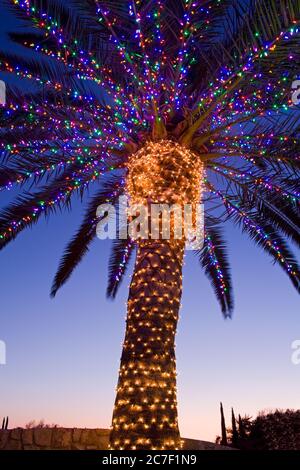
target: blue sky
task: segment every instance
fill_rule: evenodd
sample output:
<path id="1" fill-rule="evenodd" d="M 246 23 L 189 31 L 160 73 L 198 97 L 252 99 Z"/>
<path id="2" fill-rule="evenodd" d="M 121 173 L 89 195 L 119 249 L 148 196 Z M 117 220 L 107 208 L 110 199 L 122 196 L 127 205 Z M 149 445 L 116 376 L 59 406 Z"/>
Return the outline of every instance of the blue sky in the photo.
<path id="1" fill-rule="evenodd" d="M 60 214 L 23 233 L 0 254 L 1 313 L 0 318 L 0 340 L 5 340 L 7 347 L 7 365 L 0 366 L 1 398 L 0 415 L 10 415 L 10 426 L 22 425 L 34 419 L 67 426 L 108 427 L 110 423 L 125 323 L 126 301 L 129 276 L 124 283 L 115 302 L 105 299 L 109 243 L 97 240 L 90 252 L 71 279 L 53 301 L 49 297 L 50 286 L 64 246 L 80 222 L 82 207 L 76 202 L 71 213 Z M 300 338 L 300 300 L 284 273 L 237 230 L 229 226 L 227 230 L 235 291 L 235 311 L 232 321 L 223 319 L 209 283 L 201 270 L 193 253 L 187 253 L 184 271 L 184 290 L 177 342 L 178 388 L 180 428 L 183 436 L 213 440 L 220 428 L 219 401 L 223 402 L 229 425 L 230 407 L 234 407 L 236 413 L 256 415 L 259 410 L 278 408 L 299 408 L 300 367 L 291 363 L 291 342 Z M 9 23 L 0 8 L 1 26 Z M 2 205 L 7 202 L 7 196 L 2 196 Z"/>

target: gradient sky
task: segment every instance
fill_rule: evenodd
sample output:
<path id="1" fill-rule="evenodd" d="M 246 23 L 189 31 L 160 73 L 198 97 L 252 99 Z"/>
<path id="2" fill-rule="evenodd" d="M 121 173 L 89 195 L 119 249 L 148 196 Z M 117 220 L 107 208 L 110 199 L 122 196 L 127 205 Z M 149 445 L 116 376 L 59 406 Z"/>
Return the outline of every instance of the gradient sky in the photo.
<path id="1" fill-rule="evenodd" d="M 110 423 L 125 325 L 126 301 L 129 277 L 124 281 L 116 301 L 112 302 L 105 299 L 108 259 L 110 243 L 97 240 L 88 255 L 68 283 L 53 301 L 49 297 L 50 286 L 64 246 L 79 224 L 82 211 L 80 204 L 75 202 L 72 213 L 60 214 L 23 233 L 0 254 L 0 277 L 1 295 L 0 338 L 7 344 L 7 364 L 0 367 L 0 417 L 10 415 L 10 427 L 21 426 L 34 419 L 65 426 L 92 427 L 108 427 Z M 300 299 L 283 272 L 237 230 L 228 225 L 227 232 L 235 291 L 235 312 L 232 320 L 223 320 L 211 287 L 200 268 L 194 253 L 188 252 L 184 271 L 184 290 L 177 342 L 178 390 L 181 436 L 213 440 L 220 431 L 219 402 L 223 401 L 228 423 L 230 425 L 230 406 L 234 407 L 236 413 L 256 415 L 259 410 L 279 408 L 299 408 L 300 365 L 293 365 L 291 361 L 291 342 L 300 338 Z M 4 30 L 14 24 L 0 7 L 0 40 L 3 45 Z M 1 205 L 7 202 L 7 196 L 1 195 Z"/>

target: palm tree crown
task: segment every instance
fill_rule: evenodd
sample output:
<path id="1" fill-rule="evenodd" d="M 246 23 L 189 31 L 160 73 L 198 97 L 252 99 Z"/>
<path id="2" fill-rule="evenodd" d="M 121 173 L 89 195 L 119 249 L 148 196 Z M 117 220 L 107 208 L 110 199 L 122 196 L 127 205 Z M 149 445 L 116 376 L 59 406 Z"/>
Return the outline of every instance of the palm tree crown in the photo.
<path id="1" fill-rule="evenodd" d="M 96 208 L 100 201 L 114 201 L 124 190 L 128 158 L 151 140 L 172 139 L 190 148 L 199 155 L 205 167 L 205 184 L 206 223 L 204 248 L 199 252 L 200 262 L 212 283 L 224 314 L 229 314 L 233 306 L 231 282 L 222 225 L 224 221 L 232 220 L 278 263 L 299 291 L 300 269 L 287 243 L 287 237 L 299 245 L 299 197 L 298 182 L 299 160 L 298 115 L 289 110 L 291 82 L 294 78 L 294 65 L 299 62 L 299 33 L 300 1 L 292 1 L 171 0 L 61 1 L 15 0 L 11 2 L 14 12 L 33 26 L 26 34 L 22 32 L 10 34 L 14 40 L 34 51 L 34 55 L 10 52 L 1 54 L 1 70 L 28 80 L 36 87 L 20 95 L 11 84 L 8 105 L 1 112 L 4 126 L 1 132 L 2 161 L 0 182 L 3 189 L 25 185 L 25 191 L 1 213 L 1 249 L 25 228 L 59 208 L 67 208 L 77 192 L 84 200 L 88 186 L 101 186 L 88 202 L 84 221 L 66 249 L 52 288 L 53 296 L 69 277 L 95 236 Z M 108 295 L 114 296 L 134 246 L 131 240 L 115 242 L 110 267 Z"/>

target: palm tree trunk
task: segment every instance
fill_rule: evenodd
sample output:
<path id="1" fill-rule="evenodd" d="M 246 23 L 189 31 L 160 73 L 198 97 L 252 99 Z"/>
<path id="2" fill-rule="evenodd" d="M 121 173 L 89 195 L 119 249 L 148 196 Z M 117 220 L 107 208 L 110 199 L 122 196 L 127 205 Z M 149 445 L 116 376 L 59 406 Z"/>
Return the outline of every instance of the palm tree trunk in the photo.
<path id="1" fill-rule="evenodd" d="M 176 387 L 175 339 L 182 288 L 182 270 L 184 247 L 184 240 L 148 240 L 139 242 L 134 272 L 131 283 L 128 301 L 126 332 L 123 348 L 110 440 L 110 449 L 180 449 L 180 438 L 178 425 Z"/>

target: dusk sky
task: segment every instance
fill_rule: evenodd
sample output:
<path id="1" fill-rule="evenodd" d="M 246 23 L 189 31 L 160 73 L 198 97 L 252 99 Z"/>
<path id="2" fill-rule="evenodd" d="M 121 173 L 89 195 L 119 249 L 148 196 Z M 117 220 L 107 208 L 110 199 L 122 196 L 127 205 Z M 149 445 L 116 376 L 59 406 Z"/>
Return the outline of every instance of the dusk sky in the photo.
<path id="1" fill-rule="evenodd" d="M 83 207 L 75 202 L 72 213 L 64 212 L 25 231 L 1 253 L 0 275 L 1 295 L 0 338 L 7 345 L 7 364 L 0 367 L 0 417 L 9 415 L 9 427 L 22 426 L 33 419 L 73 427 L 110 427 L 124 329 L 129 276 L 123 284 L 115 302 L 106 300 L 105 294 L 110 243 L 96 240 L 91 250 L 65 287 L 51 301 L 49 294 L 53 277 L 65 245 L 80 223 Z M 300 337 L 300 299 L 284 273 L 235 227 L 227 226 L 227 233 L 235 292 L 235 308 L 232 320 L 224 320 L 211 287 L 204 275 L 194 254 L 187 252 L 184 273 L 184 290 L 177 342 L 178 392 L 180 430 L 183 437 L 213 440 L 220 430 L 219 401 L 223 403 L 229 426 L 231 405 L 237 413 L 254 416 L 261 410 L 279 408 L 299 408 L 300 365 L 293 365 L 291 343 Z M 0 10 L 0 40 L 3 41 L 5 29 L 15 24 Z M 2 196 L 2 207 L 10 198 Z"/>

